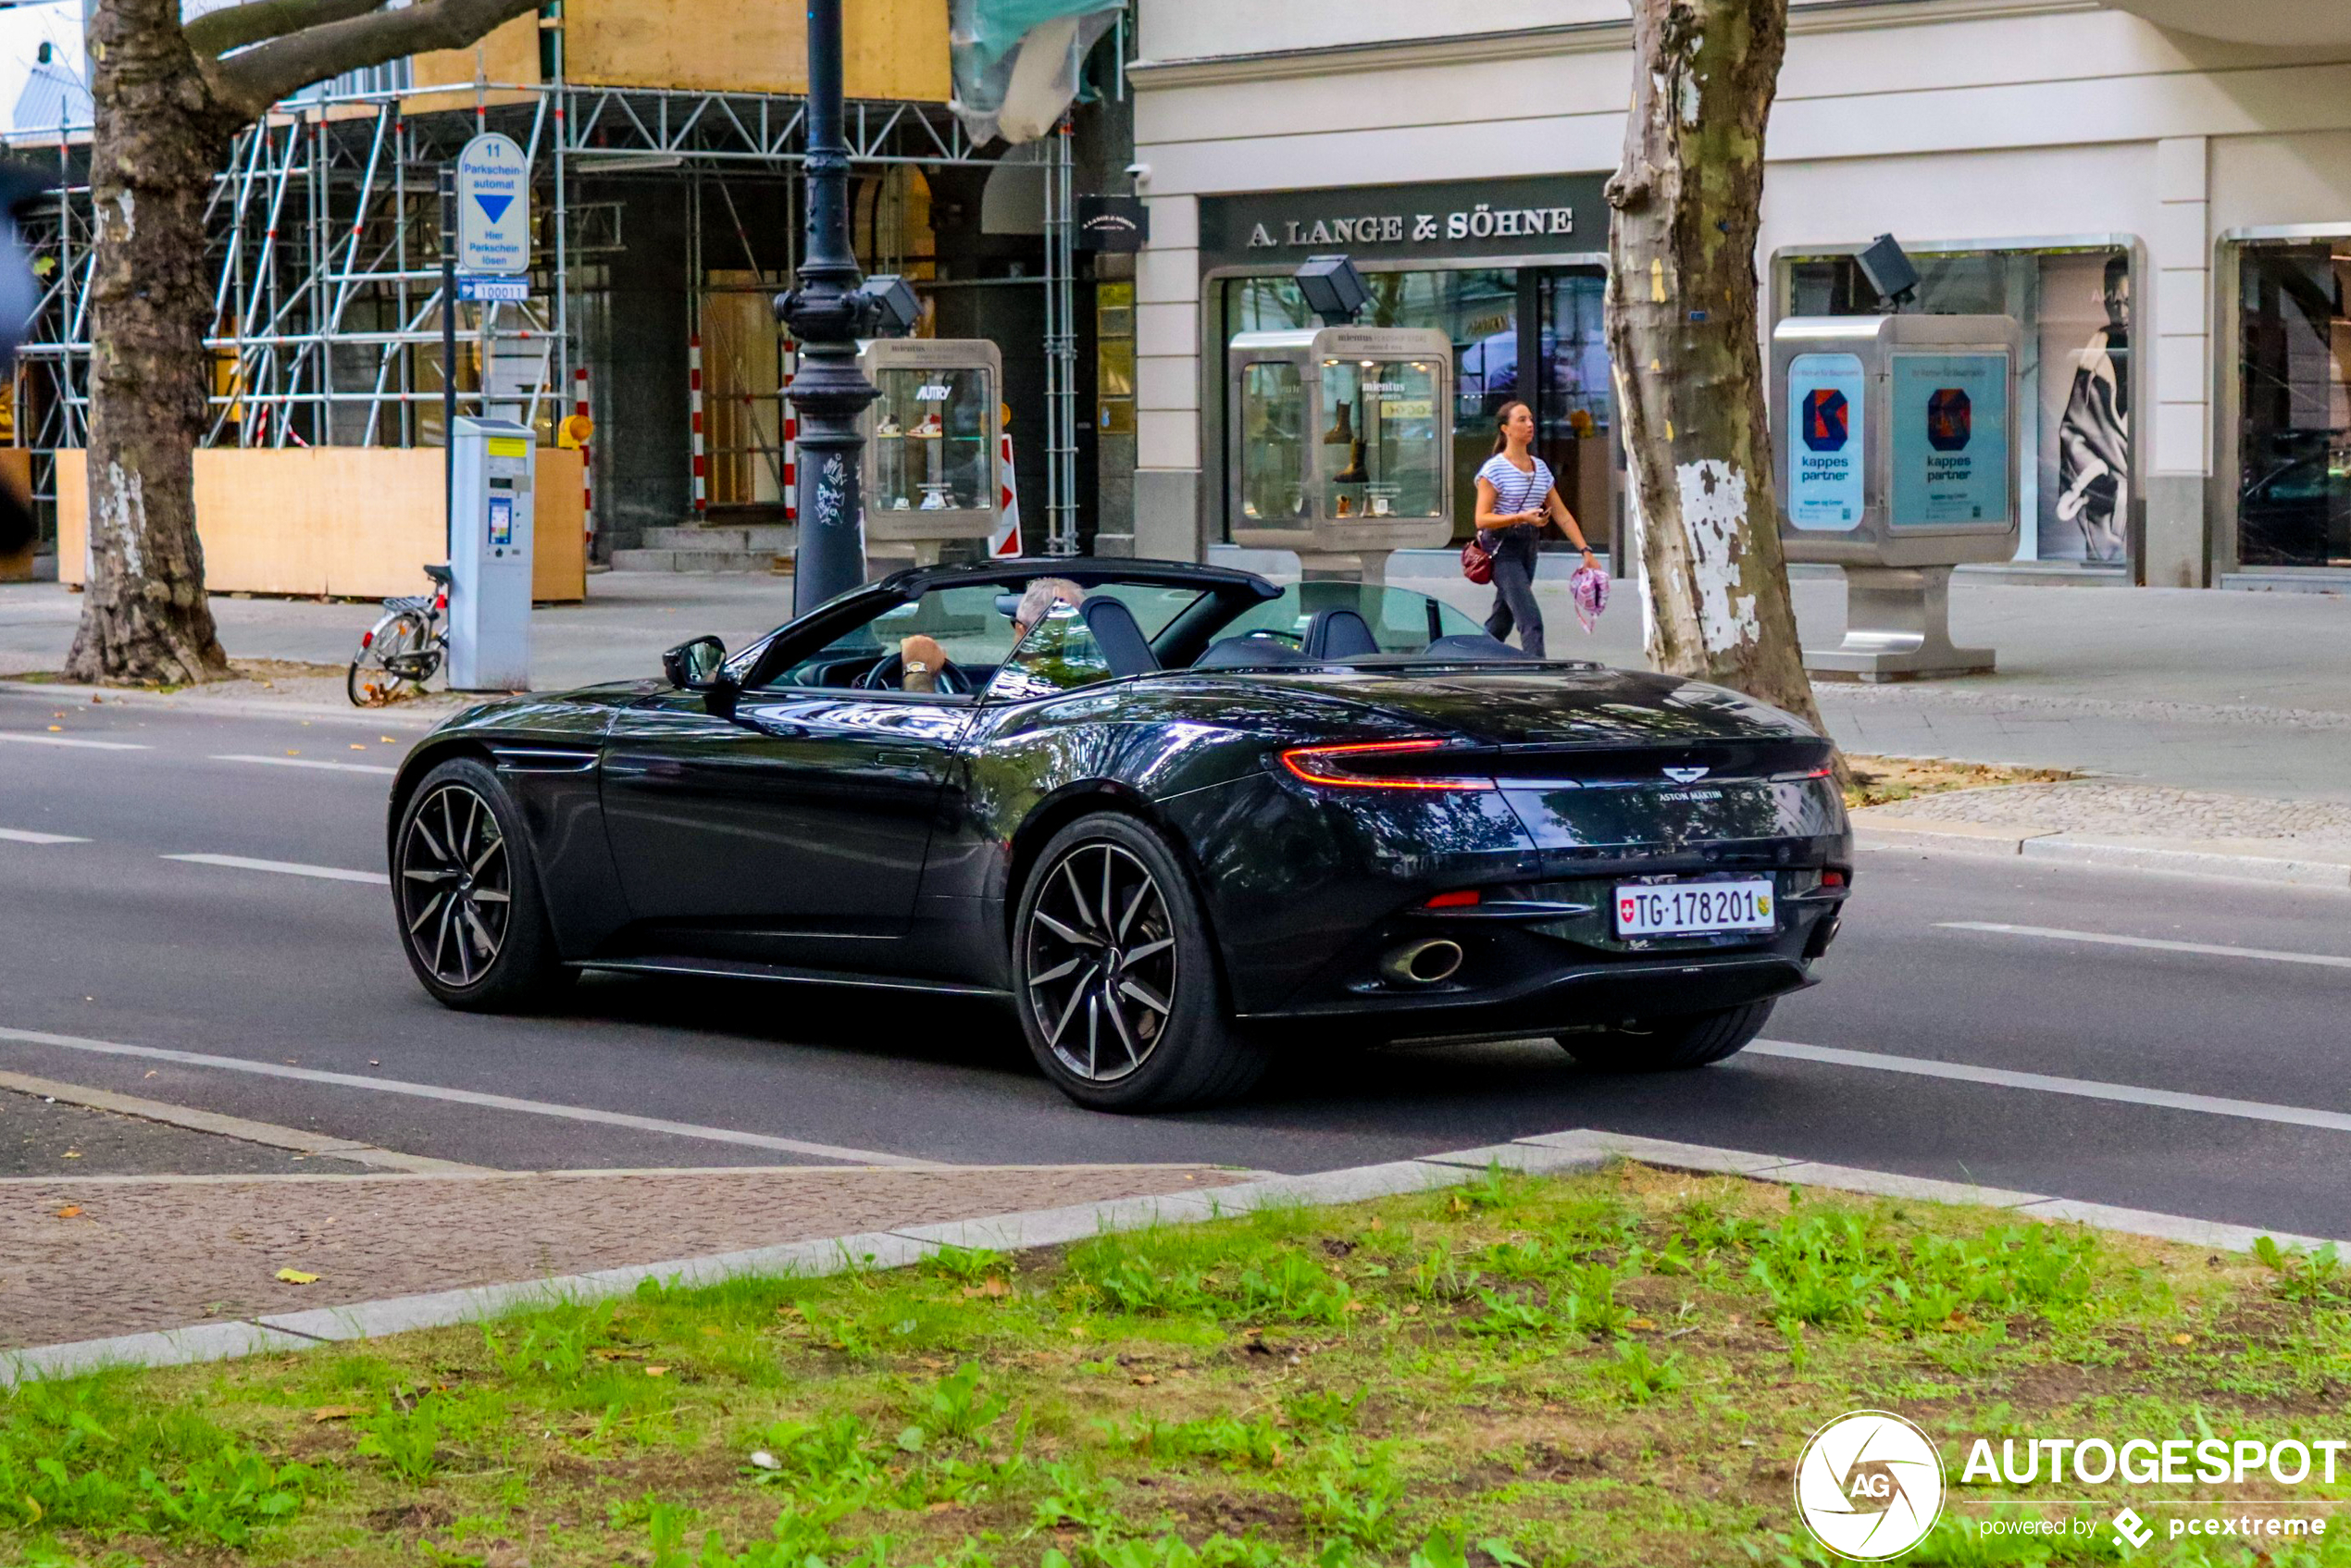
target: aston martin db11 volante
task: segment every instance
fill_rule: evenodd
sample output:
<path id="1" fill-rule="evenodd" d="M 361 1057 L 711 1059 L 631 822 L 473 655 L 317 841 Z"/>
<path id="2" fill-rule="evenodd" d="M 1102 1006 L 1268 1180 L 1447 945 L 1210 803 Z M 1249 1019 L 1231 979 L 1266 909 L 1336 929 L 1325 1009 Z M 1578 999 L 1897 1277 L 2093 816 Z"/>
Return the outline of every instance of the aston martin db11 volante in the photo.
<path id="1" fill-rule="evenodd" d="M 1075 1101 L 1108 1110 L 1162 1109 L 1240 1093 L 1284 1047 L 1545 1035 L 1584 1062 L 1619 1070 L 1691 1066 L 1725 1058 L 1756 1036 L 1776 997 L 1810 984 L 1849 887 L 1851 837 L 1823 739 L 1789 716 L 1720 688 L 1584 663 L 1530 661 L 1436 599 L 1391 587 L 1312 582 L 1285 589 L 1241 571 L 1175 563 L 1051 559 L 910 569 L 842 596 L 732 654 L 706 637 L 665 654 L 665 678 L 493 700 L 454 716 L 414 750 L 393 785 L 387 834 L 402 941 L 422 985 L 452 1008 L 513 1008 L 583 969 L 965 993 L 1009 1002 L 1044 1074 Z"/>

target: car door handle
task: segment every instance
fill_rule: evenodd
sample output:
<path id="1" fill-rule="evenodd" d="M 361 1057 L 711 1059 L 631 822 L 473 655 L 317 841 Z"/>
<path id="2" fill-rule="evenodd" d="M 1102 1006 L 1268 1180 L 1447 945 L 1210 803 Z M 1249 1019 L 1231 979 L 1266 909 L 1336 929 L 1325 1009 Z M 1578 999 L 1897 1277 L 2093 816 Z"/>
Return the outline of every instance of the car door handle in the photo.
<path id="1" fill-rule="evenodd" d="M 876 753 L 874 761 L 880 765 L 902 767 L 920 767 L 924 763 L 924 754 L 918 751 L 903 750 L 889 750 Z"/>

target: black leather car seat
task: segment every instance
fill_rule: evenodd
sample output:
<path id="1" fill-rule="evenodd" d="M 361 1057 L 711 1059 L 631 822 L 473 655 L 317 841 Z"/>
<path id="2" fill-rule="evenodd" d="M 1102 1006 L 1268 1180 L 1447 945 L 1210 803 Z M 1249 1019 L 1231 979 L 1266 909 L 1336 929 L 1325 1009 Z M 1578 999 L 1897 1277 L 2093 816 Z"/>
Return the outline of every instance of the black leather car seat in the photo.
<path id="1" fill-rule="evenodd" d="M 1132 613 L 1122 601 L 1099 594 L 1086 599 L 1078 610 L 1113 675 L 1123 678 L 1157 672 L 1161 666 Z"/>
<path id="2" fill-rule="evenodd" d="M 1311 666 L 1319 662 L 1270 637 L 1243 635 L 1222 639 L 1211 645 L 1189 667 L 1198 670 L 1224 668 L 1263 668 L 1277 666 Z"/>
<path id="3" fill-rule="evenodd" d="M 1339 662 L 1378 654 L 1381 651 L 1366 619 L 1355 609 L 1332 606 L 1312 615 L 1300 649 L 1311 659 L 1326 662 Z"/>

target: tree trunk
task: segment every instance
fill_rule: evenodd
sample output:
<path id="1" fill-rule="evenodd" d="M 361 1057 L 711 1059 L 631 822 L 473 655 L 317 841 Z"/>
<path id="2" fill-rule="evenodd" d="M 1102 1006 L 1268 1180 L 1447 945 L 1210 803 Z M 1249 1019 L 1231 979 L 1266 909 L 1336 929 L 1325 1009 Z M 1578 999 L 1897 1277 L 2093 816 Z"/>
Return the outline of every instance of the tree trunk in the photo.
<path id="1" fill-rule="evenodd" d="M 1648 654 L 1661 671 L 1722 683 L 1819 724 L 1801 655 L 1782 554 L 1759 337 L 1755 267 L 1763 179 L 1763 137 L 1786 38 L 1786 0 L 1633 0 L 1636 63 L 1623 166 L 1607 187 L 1613 216 L 1606 318 L 1649 588 Z"/>
<path id="2" fill-rule="evenodd" d="M 99 0 L 89 26 L 96 124 L 92 169 L 96 243 L 93 280 L 92 422 L 87 454 L 90 568 L 81 624 L 66 668 L 69 678 L 92 681 L 190 683 L 223 678 L 230 672 L 206 600 L 193 505 L 193 454 L 205 432 L 207 355 L 202 341 L 212 312 L 205 261 L 205 215 L 213 182 L 236 125 L 216 106 L 181 31 L 179 0 Z"/>

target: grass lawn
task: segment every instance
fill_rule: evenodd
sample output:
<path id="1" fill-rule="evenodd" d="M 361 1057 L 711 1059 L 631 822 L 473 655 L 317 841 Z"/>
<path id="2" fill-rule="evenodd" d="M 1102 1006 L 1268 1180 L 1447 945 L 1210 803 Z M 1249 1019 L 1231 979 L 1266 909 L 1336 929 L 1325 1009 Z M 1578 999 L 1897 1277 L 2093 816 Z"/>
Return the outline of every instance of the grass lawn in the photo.
<path id="1" fill-rule="evenodd" d="M 1959 1485 L 1964 1436 L 2335 1437 L 2351 1366 L 2351 1288 L 2324 1259 L 2260 1261 L 2028 1224 L 1994 1212 L 1842 1198 L 1628 1165 L 1566 1180 L 1502 1176 L 1434 1194 L 1113 1237 L 1047 1254 L 951 1253 L 915 1269 L 669 1291 L 302 1354 L 23 1387 L 0 1405 L 0 1563 L 594 1564 L 873 1568 L 889 1562 L 1089 1568 L 1606 1563 L 1645 1567 L 1822 1562 L 1792 1510 L 1791 1475 L 1804 1438 L 1823 1421 L 1858 1407 L 1895 1409 L 1939 1438 L 1955 1500 L 1910 1564 L 2121 1561 L 2105 1531 L 2076 1543 L 1988 1538 L 1975 1525 L 2048 1489 Z M 2351 1563 L 2351 1518 L 2330 1539 L 2262 1559 L 2240 1543 L 2156 1544 L 2129 1562 Z M 2259 1486 L 2115 1491 L 2151 1520 L 2163 1498 L 2260 1497 Z"/>
<path id="2" fill-rule="evenodd" d="M 1847 753 L 1851 782 L 1845 790 L 1846 804 L 1852 809 L 1894 803 L 1929 794 L 2009 784 L 2059 782 L 2079 777 L 2069 771 L 1944 760 L 1890 757 Z"/>

